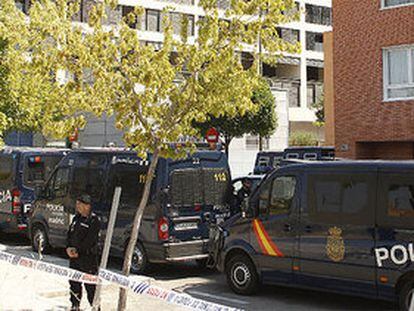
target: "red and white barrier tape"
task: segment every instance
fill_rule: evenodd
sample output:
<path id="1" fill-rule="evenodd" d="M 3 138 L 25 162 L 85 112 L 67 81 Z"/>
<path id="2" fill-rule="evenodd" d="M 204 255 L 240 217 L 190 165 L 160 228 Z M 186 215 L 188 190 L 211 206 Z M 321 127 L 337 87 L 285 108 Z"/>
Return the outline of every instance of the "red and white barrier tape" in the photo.
<path id="1" fill-rule="evenodd" d="M 67 279 L 92 284 L 96 284 L 100 281 L 104 284 L 110 283 L 127 288 L 136 294 L 149 296 L 176 305 L 190 308 L 194 310 L 215 311 L 235 311 L 240 309 L 233 308 L 226 306 L 209 302 L 194 298 L 187 294 L 179 293 L 171 290 L 167 290 L 149 284 L 148 280 L 134 280 L 123 275 L 106 270 L 100 270 L 99 276 L 89 274 L 69 268 L 12 254 L 0 250 L 0 261 L 4 261 L 16 266 L 24 267 L 55 275 Z"/>

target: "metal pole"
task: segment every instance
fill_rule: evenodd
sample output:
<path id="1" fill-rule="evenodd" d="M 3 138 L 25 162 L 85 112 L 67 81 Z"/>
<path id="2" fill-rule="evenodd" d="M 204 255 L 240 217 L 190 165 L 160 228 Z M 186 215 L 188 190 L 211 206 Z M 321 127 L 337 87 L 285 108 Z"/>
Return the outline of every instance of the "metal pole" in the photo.
<path id="1" fill-rule="evenodd" d="M 114 193 L 111 210 L 105 240 L 103 252 L 101 257 L 101 261 L 100 266 L 98 272 L 102 269 L 106 269 L 109 255 L 112 237 L 118 208 L 122 189 L 121 187 L 116 187 Z M 101 289 L 102 286 L 99 281 L 96 288 L 95 295 L 93 303 L 93 310 L 99 310 Z"/>

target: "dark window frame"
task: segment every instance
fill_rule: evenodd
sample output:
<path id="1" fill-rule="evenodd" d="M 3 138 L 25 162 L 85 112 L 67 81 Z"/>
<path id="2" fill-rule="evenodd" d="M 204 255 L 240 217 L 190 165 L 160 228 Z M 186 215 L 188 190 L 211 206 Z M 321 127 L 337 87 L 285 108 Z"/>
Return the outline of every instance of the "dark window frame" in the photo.
<path id="1" fill-rule="evenodd" d="M 414 186 L 414 171 L 409 171 L 404 170 L 399 172 L 380 172 L 379 177 L 378 201 L 377 224 L 380 226 L 388 226 L 398 228 L 413 228 L 413 223 L 414 217 L 398 217 L 388 214 L 388 195 L 389 189 L 391 185 L 399 184 L 404 185 L 409 184 Z"/>
<path id="2" fill-rule="evenodd" d="M 374 225 L 375 221 L 376 190 L 377 186 L 377 176 L 376 172 L 362 171 L 355 168 L 351 170 L 336 171 L 314 172 L 307 174 L 307 209 L 303 214 L 308 216 L 311 221 L 315 223 L 322 223 L 356 225 Z M 316 190 L 314 186 L 317 181 L 333 182 L 337 181 L 348 184 L 359 183 L 363 182 L 367 184 L 367 202 L 365 207 L 357 212 L 353 213 L 337 212 L 332 212 L 318 211 L 317 206 L 317 199 Z M 343 191 L 343 188 L 341 188 L 341 195 Z M 343 205 L 343 199 L 341 196 L 342 203 Z"/>
<path id="3" fill-rule="evenodd" d="M 152 9 L 146 9 L 145 14 L 145 29 L 146 31 L 157 32 L 161 32 L 161 11 Z M 148 17 L 150 13 L 155 13 L 157 16 L 157 23 L 156 30 L 149 30 Z"/>

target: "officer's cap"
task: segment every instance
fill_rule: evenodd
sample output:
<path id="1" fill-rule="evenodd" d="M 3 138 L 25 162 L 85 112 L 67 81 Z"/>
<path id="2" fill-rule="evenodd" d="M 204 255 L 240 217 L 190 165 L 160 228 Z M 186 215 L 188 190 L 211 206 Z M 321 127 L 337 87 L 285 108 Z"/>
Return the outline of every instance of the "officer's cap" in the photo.
<path id="1" fill-rule="evenodd" d="M 80 202 L 85 204 L 89 204 L 90 206 L 91 202 L 91 198 L 90 195 L 86 194 L 83 194 L 81 195 L 76 199 Z"/>

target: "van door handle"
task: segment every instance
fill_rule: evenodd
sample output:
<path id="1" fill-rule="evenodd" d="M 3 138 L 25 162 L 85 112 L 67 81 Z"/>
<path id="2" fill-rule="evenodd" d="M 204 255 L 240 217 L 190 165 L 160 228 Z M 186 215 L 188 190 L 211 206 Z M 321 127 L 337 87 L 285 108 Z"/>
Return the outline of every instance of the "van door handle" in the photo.
<path id="1" fill-rule="evenodd" d="M 289 232 L 293 229 L 292 228 L 290 224 L 285 224 L 284 226 L 284 230 L 285 232 Z"/>
<path id="2" fill-rule="evenodd" d="M 305 227 L 305 232 L 309 232 L 308 233 L 312 232 L 312 226 L 308 225 L 306 226 Z"/>

